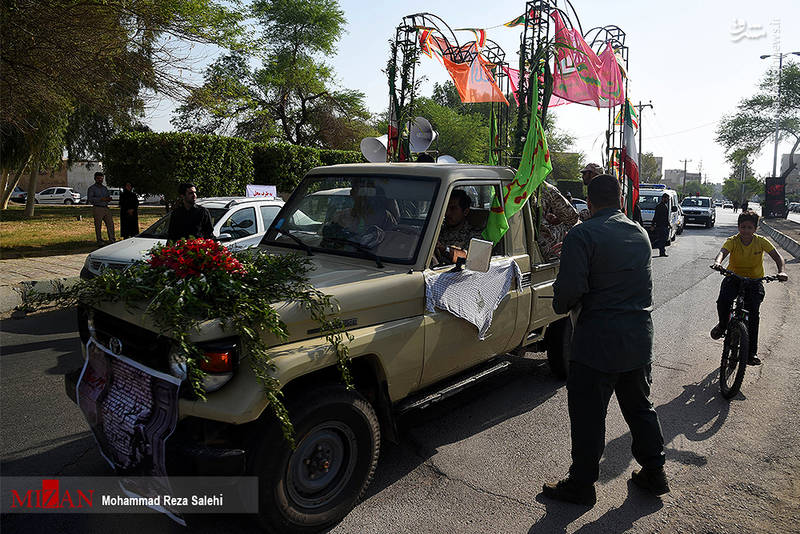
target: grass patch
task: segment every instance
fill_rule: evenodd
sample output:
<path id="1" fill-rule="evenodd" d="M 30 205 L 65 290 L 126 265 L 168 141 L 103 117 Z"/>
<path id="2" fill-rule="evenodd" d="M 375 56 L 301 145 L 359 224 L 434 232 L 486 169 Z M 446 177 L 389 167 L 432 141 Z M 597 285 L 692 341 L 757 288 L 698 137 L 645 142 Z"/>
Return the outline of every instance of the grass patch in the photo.
<path id="1" fill-rule="evenodd" d="M 9 205 L 8 209 L 0 212 L 0 259 L 34 257 L 91 252 L 97 248 L 91 206 L 79 205 L 36 205 L 33 218 L 28 219 L 24 218 L 24 205 Z M 163 206 L 139 206 L 139 229 L 143 230 L 163 216 L 165 211 Z M 116 239 L 120 239 L 119 207 L 112 205 L 111 210 L 114 219 Z M 108 238 L 103 224 L 103 238 Z"/>

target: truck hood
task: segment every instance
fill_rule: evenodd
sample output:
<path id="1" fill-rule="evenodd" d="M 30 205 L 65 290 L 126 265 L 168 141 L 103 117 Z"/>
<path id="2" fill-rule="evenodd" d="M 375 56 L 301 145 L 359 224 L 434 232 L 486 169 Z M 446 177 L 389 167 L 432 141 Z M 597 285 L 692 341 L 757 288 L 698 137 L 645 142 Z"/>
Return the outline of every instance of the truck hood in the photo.
<path id="1" fill-rule="evenodd" d="M 142 260 L 146 259 L 151 248 L 158 244 L 165 244 L 166 240 L 152 238 L 135 237 L 127 239 L 121 240 L 101 248 L 89 254 L 90 259 L 114 263 L 131 263 L 138 260 Z"/>
<path id="2" fill-rule="evenodd" d="M 310 258 L 314 268 L 309 274 L 309 280 L 315 288 L 333 297 L 339 308 L 338 315 L 348 330 L 424 314 L 425 301 L 425 282 L 422 272 L 411 271 L 406 267 L 385 264 L 383 269 L 377 267 L 372 260 L 355 259 L 318 254 Z M 321 335 L 319 324 L 310 319 L 307 313 L 294 303 L 278 303 L 276 308 L 289 329 L 290 336 L 287 343 Z"/>
<path id="3" fill-rule="evenodd" d="M 425 301 L 425 285 L 423 273 L 405 267 L 388 264 L 382 269 L 378 268 L 373 261 L 319 254 L 311 258 L 312 268 L 308 278 L 315 288 L 332 297 L 338 306 L 338 315 L 348 330 L 376 324 L 384 324 L 392 321 L 424 314 Z M 298 303 L 283 301 L 274 305 L 289 330 L 289 338 L 283 341 L 271 336 L 266 340 L 270 346 L 323 336 L 320 327 Z M 149 317 L 143 315 L 143 306 L 128 306 L 120 302 L 104 302 L 97 305 L 98 309 L 132 323 L 157 331 Z M 232 335 L 222 329 L 218 319 L 204 322 L 191 337 L 195 342 L 208 341 Z M 286 249 L 273 249 L 270 253 L 286 253 Z"/>

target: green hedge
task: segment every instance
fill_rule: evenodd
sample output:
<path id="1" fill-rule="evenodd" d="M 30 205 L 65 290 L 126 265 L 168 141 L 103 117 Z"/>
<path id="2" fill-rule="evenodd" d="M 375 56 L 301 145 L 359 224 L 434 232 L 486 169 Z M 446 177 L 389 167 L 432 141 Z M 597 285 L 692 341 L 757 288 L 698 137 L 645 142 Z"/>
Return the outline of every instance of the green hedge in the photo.
<path id="1" fill-rule="evenodd" d="M 245 195 L 245 185 L 253 182 L 253 143 L 239 138 L 183 133 L 132 132 L 122 134 L 111 139 L 105 149 L 104 167 L 109 185 L 121 186 L 129 180 L 139 193 L 162 194 L 169 198 L 174 198 L 179 182 L 190 182 L 196 184 L 200 196 L 214 196 Z"/>
<path id="2" fill-rule="evenodd" d="M 161 194 L 174 199 L 179 182 L 195 182 L 201 197 L 216 196 L 244 195 L 246 184 L 275 185 L 280 192 L 292 192 L 307 171 L 315 167 L 347 163 L 361 163 L 365 161 L 360 152 L 320 149 L 283 143 L 256 144 L 239 138 L 183 133 L 131 132 L 114 137 L 106 146 L 104 162 L 108 184 L 112 186 L 121 186 L 129 180 L 140 194 Z"/>
<path id="3" fill-rule="evenodd" d="M 352 151 L 319 149 L 284 143 L 268 143 L 254 146 L 253 159 L 256 184 L 275 185 L 280 192 L 292 192 L 307 171 L 315 167 L 347 163 L 361 163 L 366 162 L 360 152 Z"/>

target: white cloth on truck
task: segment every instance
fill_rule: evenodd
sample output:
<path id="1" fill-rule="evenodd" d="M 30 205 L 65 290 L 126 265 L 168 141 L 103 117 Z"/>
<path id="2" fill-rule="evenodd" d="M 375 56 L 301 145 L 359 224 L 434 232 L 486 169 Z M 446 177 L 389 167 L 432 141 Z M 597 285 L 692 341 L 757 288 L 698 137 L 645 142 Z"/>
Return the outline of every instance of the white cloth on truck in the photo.
<path id="1" fill-rule="evenodd" d="M 464 270 L 456 272 L 429 272 L 425 274 L 426 288 L 426 307 L 429 312 L 434 312 L 436 307 L 446 311 L 475 325 L 478 330 L 478 339 L 483 340 L 491 325 L 494 312 L 510 289 L 514 279 L 521 280 L 521 270 L 513 258 L 492 262 L 487 273 Z"/>

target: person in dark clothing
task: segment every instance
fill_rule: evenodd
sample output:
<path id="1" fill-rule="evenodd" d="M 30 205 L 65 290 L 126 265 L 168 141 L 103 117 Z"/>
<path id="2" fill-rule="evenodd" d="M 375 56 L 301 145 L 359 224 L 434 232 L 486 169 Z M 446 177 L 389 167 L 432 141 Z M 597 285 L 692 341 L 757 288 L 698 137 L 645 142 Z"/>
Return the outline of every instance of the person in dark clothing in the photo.
<path id="1" fill-rule="evenodd" d="M 652 223 L 655 230 L 655 244 L 659 249 L 659 257 L 667 257 L 665 248 L 669 240 L 670 221 L 669 220 L 669 194 L 662 194 L 661 200 L 654 210 L 654 215 Z"/>
<path id="2" fill-rule="evenodd" d="M 733 209 L 734 213 L 738 211 L 739 206 L 739 202 L 737 201 L 733 201 Z"/>
<path id="3" fill-rule="evenodd" d="M 633 212 L 633 221 L 637 223 L 642 227 L 644 226 L 641 209 L 638 203 L 638 202 L 634 205 Z"/>
<path id="4" fill-rule="evenodd" d="M 574 329 L 567 386 L 572 448 L 572 462 L 567 479 L 543 485 L 543 496 L 589 506 L 596 503 L 595 483 L 599 477 L 599 464 L 605 445 L 605 421 L 611 394 L 616 394 L 621 411 L 631 431 L 633 456 L 643 469 L 632 472 L 632 479 L 635 484 L 657 495 L 669 492 L 669 486 L 663 466 L 665 462 L 663 434 L 650 398 L 653 327 L 651 316 L 652 300 L 651 246 L 646 232 L 620 211 L 620 188 L 617 179 L 609 175 L 600 175 L 588 187 L 588 205 L 593 217 L 572 228 L 564 239 L 560 267 L 554 286 L 553 308 L 558 313 L 578 314 Z"/>
<path id="5" fill-rule="evenodd" d="M 123 238 L 133 237 L 139 233 L 138 218 L 138 210 L 139 200 L 137 196 L 132 190 L 132 183 L 126 182 L 119 198 L 120 210 L 121 234 Z"/>
<path id="6" fill-rule="evenodd" d="M 197 193 L 195 185 L 190 183 L 181 183 L 178 189 L 179 199 L 171 214 L 168 230 L 168 240 L 173 241 L 193 237 L 213 238 L 213 226 L 210 213 L 205 207 L 196 205 Z"/>

